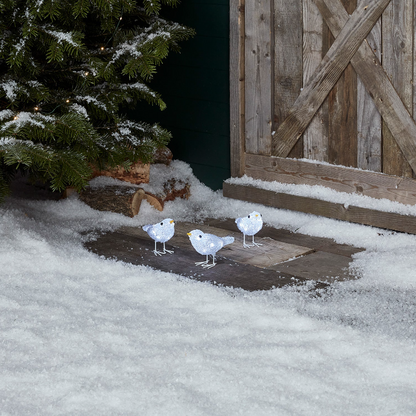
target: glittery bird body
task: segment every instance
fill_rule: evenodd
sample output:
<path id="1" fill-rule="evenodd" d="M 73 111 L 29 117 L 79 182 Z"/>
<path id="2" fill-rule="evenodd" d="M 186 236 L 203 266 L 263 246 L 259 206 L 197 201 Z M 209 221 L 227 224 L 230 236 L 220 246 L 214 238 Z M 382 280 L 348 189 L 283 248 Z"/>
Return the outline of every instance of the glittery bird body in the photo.
<path id="1" fill-rule="evenodd" d="M 165 249 L 165 243 L 173 237 L 174 233 L 174 226 L 175 224 L 173 220 L 168 218 L 162 221 L 162 222 L 151 225 L 146 225 L 141 228 L 155 241 L 155 248 L 153 251 L 156 256 L 168 253 L 173 253 L 173 251 Z M 157 251 L 157 242 L 163 243 L 163 251 Z"/>
<path id="2" fill-rule="evenodd" d="M 216 265 L 215 260 L 215 254 L 222 248 L 226 245 L 234 242 L 234 238 L 229 236 L 225 237 L 219 237 L 212 234 L 205 233 L 197 229 L 188 233 L 191 243 L 194 248 L 198 253 L 202 255 L 206 255 L 206 261 L 202 262 L 196 262 L 195 265 L 200 265 L 205 268 L 210 268 Z M 212 264 L 209 264 L 209 255 L 212 255 L 213 260 Z"/>
<path id="3" fill-rule="evenodd" d="M 254 235 L 259 231 L 260 231 L 263 225 L 263 222 L 261 214 L 255 211 L 254 211 L 248 215 L 248 216 L 236 219 L 235 221 L 239 230 L 243 233 L 243 244 L 244 248 L 247 248 L 255 246 L 260 246 L 261 244 L 254 242 Z M 247 244 L 245 241 L 245 235 L 252 236 L 252 244 Z"/>

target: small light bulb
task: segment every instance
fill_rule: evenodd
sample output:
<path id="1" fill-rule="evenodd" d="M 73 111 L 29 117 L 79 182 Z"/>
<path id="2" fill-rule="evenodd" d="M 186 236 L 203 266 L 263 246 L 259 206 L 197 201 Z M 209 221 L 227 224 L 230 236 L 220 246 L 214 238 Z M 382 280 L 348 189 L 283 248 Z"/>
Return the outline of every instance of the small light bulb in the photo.
<path id="1" fill-rule="evenodd" d="M 85 76 L 88 76 L 89 74 L 89 72 L 85 72 Z"/>
<path id="2" fill-rule="evenodd" d="M 119 20 L 122 20 L 122 17 L 120 17 Z"/>
<path id="3" fill-rule="evenodd" d="M 39 109 L 39 107 L 35 106 L 34 109 L 36 111 L 40 110 Z"/>
<path id="4" fill-rule="evenodd" d="M 71 101 L 68 99 L 67 98 L 66 103 L 69 103 Z"/>
<path id="5" fill-rule="evenodd" d="M 14 120 L 17 120 L 18 118 L 17 114 L 15 117 L 14 115 Z"/>
<path id="6" fill-rule="evenodd" d="M 104 46 L 101 46 L 100 50 L 103 51 L 105 49 Z"/>

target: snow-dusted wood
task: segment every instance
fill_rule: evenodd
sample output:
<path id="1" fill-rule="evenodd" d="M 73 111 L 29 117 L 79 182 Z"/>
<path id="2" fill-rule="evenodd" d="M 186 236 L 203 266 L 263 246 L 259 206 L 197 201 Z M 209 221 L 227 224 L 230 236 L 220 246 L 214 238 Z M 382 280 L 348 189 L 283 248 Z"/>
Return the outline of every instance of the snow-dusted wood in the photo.
<path id="1" fill-rule="evenodd" d="M 343 204 L 330 202 L 312 198 L 288 194 L 262 189 L 247 185 L 240 185 L 224 183 L 223 192 L 226 197 L 233 198 L 250 202 L 257 202 L 261 201 L 264 205 L 282 209 L 292 210 L 345 221 L 414 234 L 416 234 L 416 217 L 414 216 L 375 210 L 359 207 L 352 205 L 346 206 Z"/>
<path id="2" fill-rule="evenodd" d="M 145 164 L 138 162 L 131 165 L 129 171 L 125 170 L 122 166 L 120 166 L 106 170 L 94 170 L 92 176 L 94 178 L 100 176 L 105 176 L 110 177 L 137 185 L 140 184 L 149 182 L 150 174 L 150 164 Z"/>
<path id="3" fill-rule="evenodd" d="M 327 164 L 311 163 L 299 160 L 280 158 L 273 158 L 257 155 L 246 155 L 246 171 L 247 175 L 256 179 L 268 181 L 277 181 L 283 183 L 313 185 L 321 185 L 335 190 L 341 192 L 354 193 L 380 199 L 384 198 L 405 204 L 416 205 L 416 180 L 409 178 L 401 178 L 396 176 L 379 173 L 341 167 Z"/>

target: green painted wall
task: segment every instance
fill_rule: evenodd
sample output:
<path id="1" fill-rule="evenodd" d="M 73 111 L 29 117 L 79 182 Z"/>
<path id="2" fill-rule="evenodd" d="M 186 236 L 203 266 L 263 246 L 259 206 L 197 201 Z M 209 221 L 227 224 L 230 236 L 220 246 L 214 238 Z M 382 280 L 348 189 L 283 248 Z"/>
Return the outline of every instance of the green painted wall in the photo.
<path id="1" fill-rule="evenodd" d="M 182 0 L 181 4 L 162 16 L 194 28 L 197 33 L 194 38 L 181 44 L 181 53 L 172 53 L 159 68 L 151 85 L 156 91 L 160 92 L 168 108 L 162 112 L 154 109 L 137 108 L 137 119 L 156 121 L 173 133 L 173 138 L 169 146 L 175 158 L 188 162 L 199 179 L 213 189 L 222 189 L 222 181 L 230 176 L 229 125 L 229 11 L 228 0 Z"/>

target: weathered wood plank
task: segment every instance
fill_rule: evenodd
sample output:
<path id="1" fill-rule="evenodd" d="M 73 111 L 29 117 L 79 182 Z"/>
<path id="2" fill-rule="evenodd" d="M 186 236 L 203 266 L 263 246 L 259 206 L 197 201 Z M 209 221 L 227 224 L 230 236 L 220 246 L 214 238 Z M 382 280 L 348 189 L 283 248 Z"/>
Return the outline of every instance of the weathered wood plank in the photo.
<path id="1" fill-rule="evenodd" d="M 302 0 L 274 0 L 274 8 L 273 12 L 274 20 L 274 101 L 273 110 L 274 108 L 273 130 L 276 131 L 287 116 L 293 104 L 297 99 L 303 85 L 302 76 Z M 300 140 L 289 153 L 290 157 L 303 157 L 302 143 Z"/>
<path id="2" fill-rule="evenodd" d="M 244 66 L 245 60 L 244 55 L 244 40 L 245 36 L 244 29 L 244 4 L 245 0 L 230 0 L 230 56 L 229 60 L 230 72 L 230 153 L 231 157 L 230 166 L 232 177 L 241 177 L 244 173 L 244 112 L 245 108 L 244 99 Z"/>
<path id="3" fill-rule="evenodd" d="M 362 248 L 354 247 L 344 244 L 337 244 L 333 239 L 309 236 L 297 231 L 295 232 L 283 229 L 277 229 L 263 224 L 263 228 L 255 235 L 261 238 L 262 237 L 269 237 L 277 241 L 308 247 L 316 251 L 331 253 L 350 258 L 354 254 L 363 250 Z M 236 226 L 234 219 L 210 219 L 205 221 L 206 224 L 212 226 L 232 231 L 234 231 Z M 356 244 L 360 244 L 359 240 Z"/>
<path id="4" fill-rule="evenodd" d="M 413 65 L 413 79 L 412 83 L 413 91 L 413 119 L 416 120 L 416 65 Z M 414 22 L 413 35 L 413 56 L 415 60 L 416 58 L 416 0 L 415 0 L 414 7 L 414 17 L 413 19 L 415 23 Z M 413 173 L 414 178 L 415 177 L 416 173 Z"/>
<path id="5" fill-rule="evenodd" d="M 341 75 L 328 97 L 329 128 L 328 161 L 337 165 L 357 167 L 357 77 L 354 68 L 349 64 Z M 347 12 L 351 15 L 356 8 L 356 0 L 341 0 Z M 334 41 L 331 33 L 329 33 L 331 45 Z"/>
<path id="6" fill-rule="evenodd" d="M 380 63 L 367 42 L 363 42 L 351 62 L 359 75 L 367 90 L 373 98 L 375 104 L 392 134 L 399 145 L 409 164 L 416 170 L 416 144 L 413 138 L 416 137 L 416 125 L 383 69 Z M 339 0 L 315 0 L 316 3 L 321 13 L 333 34 L 337 35 L 349 18 L 347 13 Z"/>
<path id="7" fill-rule="evenodd" d="M 303 0 L 303 81 L 305 86 L 322 60 L 323 54 L 323 39 L 324 23 L 320 13 L 313 0 Z M 320 161 L 328 161 L 328 136 L 327 125 L 323 121 L 323 111 L 322 106 L 317 112 L 303 135 L 304 151 L 304 157 Z"/>
<path id="8" fill-rule="evenodd" d="M 363 169 L 377 172 L 381 172 L 382 166 L 382 145 L 381 122 L 381 116 L 376 106 L 360 77 L 358 75 L 357 92 L 357 167 Z M 381 62 L 381 47 L 382 43 L 381 34 L 381 19 L 379 19 L 366 39 L 370 47 L 379 61 Z M 364 7 L 366 0 L 358 0 L 358 6 Z"/>
<path id="9" fill-rule="evenodd" d="M 392 0 L 384 12 L 382 18 L 383 46 L 383 67 L 404 104 L 409 112 L 412 113 L 413 97 L 412 85 L 413 77 L 413 0 Z M 412 176 L 412 170 L 387 125 L 383 122 L 383 170 L 385 173 L 403 176 Z"/>
<path id="10" fill-rule="evenodd" d="M 339 281 L 351 280 L 352 276 L 349 272 L 349 265 L 353 259 L 335 254 L 322 252 L 316 252 L 301 258 L 294 262 L 288 262 L 276 265 L 273 267 L 276 271 L 303 277 L 328 283 L 332 283 Z M 322 268 L 322 264 L 325 264 L 325 268 Z"/>
<path id="11" fill-rule="evenodd" d="M 248 186 L 230 184 L 225 182 L 223 185 L 223 192 L 224 196 L 249 202 L 260 203 L 264 205 L 282 209 L 286 209 L 351 222 L 408 233 L 416 234 L 416 217 L 387 212 L 378 211 L 354 206 L 351 205 L 347 207 L 342 204 L 329 202 L 316 199 L 280 193 Z"/>
<path id="12" fill-rule="evenodd" d="M 270 154 L 271 149 L 272 117 L 272 52 L 271 23 L 271 0 L 253 0 L 245 3 L 245 148 L 251 152 L 259 154 Z"/>
<path id="13" fill-rule="evenodd" d="M 369 0 L 366 7 L 361 8 L 357 8 L 348 20 L 315 73 L 310 82 L 303 90 L 290 111 L 288 116 L 280 126 L 273 140 L 272 147 L 272 154 L 276 156 L 281 156 L 286 157 L 289 153 L 291 149 L 305 129 L 316 112 L 345 69 L 352 58 L 378 19 L 390 0 Z"/>
<path id="14" fill-rule="evenodd" d="M 318 185 L 324 186 L 340 192 L 355 193 L 365 195 L 374 198 L 380 199 L 384 198 L 405 204 L 416 205 L 416 180 L 409 178 L 405 178 L 379 173 L 347 168 L 325 164 L 317 164 L 296 160 L 273 157 L 269 157 L 247 154 L 246 157 L 246 174 L 252 178 L 268 181 L 277 181 L 283 183 L 295 184 Z"/>

